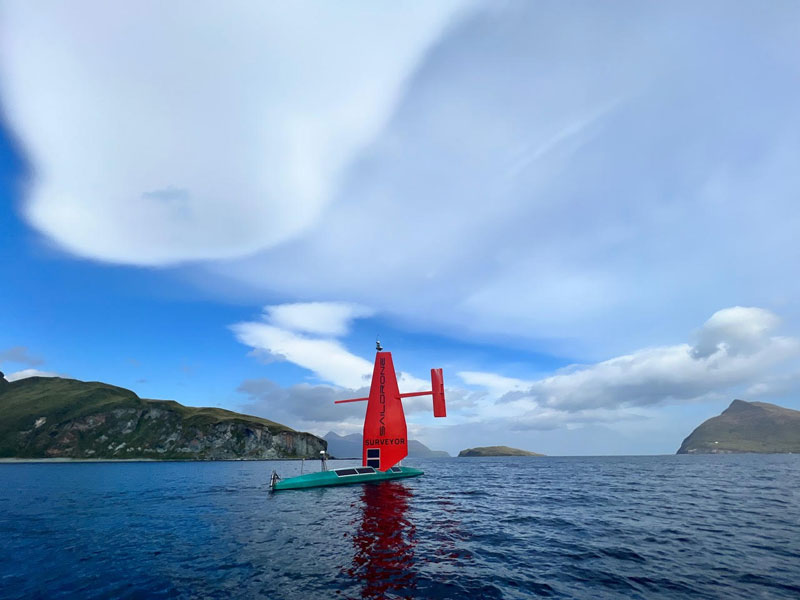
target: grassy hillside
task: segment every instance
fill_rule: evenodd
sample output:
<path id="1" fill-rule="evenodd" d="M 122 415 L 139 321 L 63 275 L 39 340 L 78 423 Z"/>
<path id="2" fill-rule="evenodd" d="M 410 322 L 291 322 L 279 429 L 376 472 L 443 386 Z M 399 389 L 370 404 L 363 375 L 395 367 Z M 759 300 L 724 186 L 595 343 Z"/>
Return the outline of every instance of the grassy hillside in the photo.
<path id="1" fill-rule="evenodd" d="M 316 452 L 325 447 L 322 440 L 269 420 L 216 408 L 187 407 L 173 401 L 141 399 L 130 390 L 98 382 L 84 382 L 70 379 L 34 377 L 0 385 L 0 457 L 161 458 L 219 458 L 293 456 Z"/>
<path id="2" fill-rule="evenodd" d="M 458 457 L 482 457 L 505 456 L 543 456 L 545 455 L 505 446 L 490 446 L 488 447 L 479 447 L 463 450 L 459 453 Z"/>
<path id="3" fill-rule="evenodd" d="M 768 403 L 734 400 L 722 414 L 706 421 L 699 426 L 686 438 L 678 451 L 679 454 L 690 453 L 800 453 L 800 411 L 792 410 Z"/>

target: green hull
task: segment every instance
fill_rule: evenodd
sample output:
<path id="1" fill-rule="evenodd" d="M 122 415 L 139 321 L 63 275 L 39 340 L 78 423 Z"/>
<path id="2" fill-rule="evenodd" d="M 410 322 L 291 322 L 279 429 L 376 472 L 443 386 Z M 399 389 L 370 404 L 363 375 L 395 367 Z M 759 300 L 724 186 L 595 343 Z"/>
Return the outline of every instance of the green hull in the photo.
<path id="1" fill-rule="evenodd" d="M 424 474 L 423 470 L 406 467 L 393 467 L 385 472 L 375 471 L 364 473 L 358 473 L 357 470 L 366 470 L 362 467 L 356 468 L 344 468 L 327 471 L 317 472 L 277 481 L 272 488 L 273 491 L 296 489 L 304 489 L 329 486 L 335 486 L 362 483 L 378 482 L 388 480 L 420 476 Z M 357 471 L 351 475 L 351 471 Z"/>

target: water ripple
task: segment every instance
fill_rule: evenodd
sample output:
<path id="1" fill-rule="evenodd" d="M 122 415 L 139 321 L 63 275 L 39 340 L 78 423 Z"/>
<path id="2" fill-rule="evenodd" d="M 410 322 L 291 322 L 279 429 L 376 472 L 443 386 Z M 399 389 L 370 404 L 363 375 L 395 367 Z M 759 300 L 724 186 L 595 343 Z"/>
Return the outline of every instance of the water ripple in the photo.
<path id="1" fill-rule="evenodd" d="M 510 459 L 447 459 L 407 462 L 427 470 L 424 478 L 382 484 L 268 494 L 266 481 L 273 467 L 288 476 L 298 473 L 299 463 L 0 464 L 0 598 L 111 598 L 507 598 L 798 598 L 800 588 L 800 456 L 695 456 Z"/>

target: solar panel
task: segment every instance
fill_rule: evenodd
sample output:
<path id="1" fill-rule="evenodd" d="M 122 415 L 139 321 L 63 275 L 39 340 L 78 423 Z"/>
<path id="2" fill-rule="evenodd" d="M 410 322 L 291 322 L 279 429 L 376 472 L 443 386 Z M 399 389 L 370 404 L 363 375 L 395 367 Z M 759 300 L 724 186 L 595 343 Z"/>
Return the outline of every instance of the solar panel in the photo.
<path id="1" fill-rule="evenodd" d="M 337 476 L 342 476 L 355 475 L 357 474 L 357 470 L 353 468 L 348 468 L 350 469 L 340 469 L 334 470 Z"/>

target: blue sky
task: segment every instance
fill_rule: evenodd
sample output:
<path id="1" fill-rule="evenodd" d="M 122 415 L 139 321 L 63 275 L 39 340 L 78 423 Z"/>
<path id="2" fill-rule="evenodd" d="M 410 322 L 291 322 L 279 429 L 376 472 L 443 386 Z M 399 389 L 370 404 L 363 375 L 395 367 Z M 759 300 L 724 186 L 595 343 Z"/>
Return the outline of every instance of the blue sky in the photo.
<path id="1" fill-rule="evenodd" d="M 359 431 L 363 406 L 330 404 L 363 388 L 377 334 L 393 353 L 406 390 L 421 389 L 430 366 L 444 367 L 450 416 L 434 422 L 428 401 L 407 402 L 411 433 L 431 446 L 456 452 L 464 447 L 502 443 L 551 454 L 672 453 L 696 424 L 724 409 L 735 396 L 800 408 L 799 244 L 800 218 L 800 53 L 796 41 L 800 10 L 795 2 L 613 3 L 510 2 L 368 3 L 137 3 L 133 5 L 10 1 L 0 7 L 0 369 L 14 379 L 39 372 L 114 383 L 149 397 L 249 411 L 314 433 Z"/>

